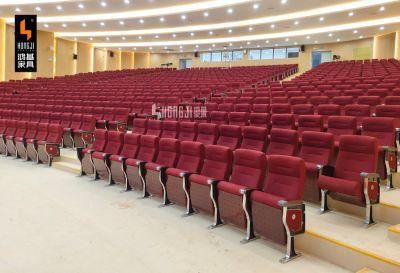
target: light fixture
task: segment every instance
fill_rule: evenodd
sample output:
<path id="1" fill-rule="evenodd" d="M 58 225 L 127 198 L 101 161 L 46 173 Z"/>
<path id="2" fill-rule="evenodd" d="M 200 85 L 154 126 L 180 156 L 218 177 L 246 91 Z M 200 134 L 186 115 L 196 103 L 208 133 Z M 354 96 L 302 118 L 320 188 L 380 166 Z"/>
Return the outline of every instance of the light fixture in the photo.
<path id="1" fill-rule="evenodd" d="M 325 18 L 324 17 L 320 17 L 319 20 L 320 21 L 324 21 Z"/>
<path id="2" fill-rule="evenodd" d="M 182 47 L 184 46 L 179 46 L 180 49 L 184 48 Z"/>
<path id="3" fill-rule="evenodd" d="M 231 8 L 230 8 L 226 11 L 230 14 L 234 13 L 233 12 L 233 9 Z"/>
<path id="4" fill-rule="evenodd" d="M 107 5 L 107 3 L 103 1 L 100 3 L 102 7 L 106 7 Z"/>
<path id="5" fill-rule="evenodd" d="M 143 21 L 145 20 L 141 19 L 138 21 L 142 24 L 145 22 Z"/>
<path id="6" fill-rule="evenodd" d="M 158 39 L 159 37 L 159 35 L 155 35 L 155 38 Z"/>
<path id="7" fill-rule="evenodd" d="M 150 47 L 148 48 L 151 50 L 154 48 Z"/>
<path id="8" fill-rule="evenodd" d="M 258 3 L 254 3 L 256 4 L 253 4 L 253 9 L 258 9 L 259 8 L 259 4 Z"/>
<path id="9" fill-rule="evenodd" d="M 286 4 L 287 2 L 287 0 L 281 0 L 281 4 Z"/>
<path id="10" fill-rule="evenodd" d="M 339 38 L 335 40 L 338 42 L 340 42 L 342 40 Z"/>
<path id="11" fill-rule="evenodd" d="M 108 37 L 106 37 L 107 42 L 109 40 L 111 39 Z"/>
<path id="12" fill-rule="evenodd" d="M 58 5 L 56 7 L 57 10 L 62 10 L 63 9 L 62 6 Z"/>
<path id="13" fill-rule="evenodd" d="M 203 13 L 204 17 L 208 17 L 209 15 L 209 13 L 207 12 L 205 12 Z"/>
<path id="14" fill-rule="evenodd" d="M 359 39 L 363 39 L 364 38 L 361 34 L 361 36 L 359 36 Z"/>
<path id="15" fill-rule="evenodd" d="M 190 33 L 190 36 L 194 36 L 195 35 L 192 31 L 192 33 Z"/>
<path id="16" fill-rule="evenodd" d="M 121 37 L 122 40 L 126 40 L 126 37 Z"/>
<path id="17" fill-rule="evenodd" d="M 270 26 L 271 28 L 275 28 L 275 24 L 271 24 Z"/>
<path id="18" fill-rule="evenodd" d="M 172 34 L 172 37 L 175 38 L 176 38 L 176 34 Z"/>
<path id="19" fill-rule="evenodd" d="M 310 39 L 310 36 L 307 36 L 306 39 Z"/>
<path id="20" fill-rule="evenodd" d="M 102 26 L 105 26 L 105 23 L 104 22 L 100 22 L 101 27 Z"/>
<path id="21" fill-rule="evenodd" d="M 84 22 L 80 25 L 82 25 L 82 27 L 86 27 L 88 25 Z"/>
<path id="22" fill-rule="evenodd" d="M 213 31 L 209 31 L 209 35 L 213 35 Z"/>
<path id="23" fill-rule="evenodd" d="M 47 24 L 42 25 L 46 28 L 48 28 L 50 26 Z"/>
<path id="24" fill-rule="evenodd" d="M 230 43 L 229 42 L 229 46 L 232 46 L 234 44 Z"/>
<path id="25" fill-rule="evenodd" d="M 260 48 L 260 45 L 257 45 L 257 48 Z"/>
<path id="26" fill-rule="evenodd" d="M 93 37 L 90 37 L 89 40 L 92 41 L 93 41 Z"/>
<path id="27" fill-rule="evenodd" d="M 298 25 L 299 23 L 299 21 L 295 21 L 294 24 L 294 25 Z"/>
<path id="28" fill-rule="evenodd" d="M 124 3 L 128 5 L 129 3 L 130 5 L 130 0 L 124 0 Z"/>
<path id="29" fill-rule="evenodd" d="M 331 33 L 329 33 L 328 36 L 331 37 L 334 35 Z"/>
<path id="30" fill-rule="evenodd" d="M 125 24 L 124 21 L 119 21 L 120 26 L 121 25 L 124 25 Z"/>
<path id="31" fill-rule="evenodd" d="M 21 9 L 18 7 L 16 7 L 15 12 L 21 12 Z"/>
<path id="32" fill-rule="evenodd" d="M 288 42 L 289 40 L 289 38 L 286 38 L 285 41 Z"/>
<path id="33" fill-rule="evenodd" d="M 141 40 L 142 38 L 142 36 L 139 36 L 138 39 Z"/>
<path id="34" fill-rule="evenodd" d="M 298 42 L 294 42 L 294 45 L 298 45 Z"/>
<path id="35" fill-rule="evenodd" d="M 378 29 L 383 30 L 386 28 L 383 26 L 382 26 Z"/>
<path id="36" fill-rule="evenodd" d="M 216 47 L 216 45 L 214 44 L 212 44 L 212 47 Z"/>
<path id="37" fill-rule="evenodd" d="M 249 41 L 248 40 L 247 45 L 250 45 L 252 43 Z"/>
<path id="38" fill-rule="evenodd" d="M 379 11 L 383 12 L 384 10 L 385 12 L 385 7 L 383 6 L 382 5 L 379 9 Z"/>
<path id="39" fill-rule="evenodd" d="M 352 11 L 348 13 L 348 16 L 352 17 L 353 15 L 354 17 L 354 12 Z"/>
<path id="40" fill-rule="evenodd" d="M 197 48 L 199 48 L 199 45 L 194 46 Z"/>
<path id="41" fill-rule="evenodd" d="M 164 22 L 165 20 L 164 16 L 163 18 L 162 16 L 160 19 L 160 22 Z"/>
<path id="42" fill-rule="evenodd" d="M 229 29 L 228 32 L 231 33 L 232 33 L 232 29 Z"/>
<path id="43" fill-rule="evenodd" d="M 269 42 L 269 40 L 267 40 L 264 42 L 268 44 Z"/>
<path id="44" fill-rule="evenodd" d="M 36 12 L 37 11 L 41 11 L 41 9 L 38 5 L 37 7 L 35 7 Z"/>
<path id="45" fill-rule="evenodd" d="M 84 7 L 85 6 L 81 3 L 79 3 L 78 6 L 78 8 L 83 9 Z"/>
<path id="46" fill-rule="evenodd" d="M 317 40 L 313 43 L 318 44 L 318 41 Z"/>
<path id="47" fill-rule="evenodd" d="M 248 30 L 251 31 L 253 30 L 253 27 L 249 27 Z"/>
<path id="48" fill-rule="evenodd" d="M 354 30 L 353 33 L 356 34 L 358 33 L 358 30 Z"/>
<path id="49" fill-rule="evenodd" d="M 67 26 L 67 24 L 63 23 L 62 26 L 64 28 L 68 27 Z"/>
<path id="50" fill-rule="evenodd" d="M 186 20 L 187 16 L 186 18 L 186 15 L 181 15 L 181 19 L 184 20 Z"/>

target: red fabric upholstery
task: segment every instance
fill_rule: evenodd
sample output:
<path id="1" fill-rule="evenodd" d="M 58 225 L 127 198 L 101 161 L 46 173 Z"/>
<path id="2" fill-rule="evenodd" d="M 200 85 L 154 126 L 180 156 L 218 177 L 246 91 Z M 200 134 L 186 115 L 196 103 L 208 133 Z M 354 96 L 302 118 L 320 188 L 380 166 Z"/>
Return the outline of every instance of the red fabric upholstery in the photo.
<path id="1" fill-rule="evenodd" d="M 252 126 L 260 127 L 264 128 L 268 128 L 270 124 L 270 115 L 266 113 L 251 113 L 249 117 L 249 125 Z"/>
<path id="2" fill-rule="evenodd" d="M 363 120 L 362 127 L 362 135 L 366 136 L 375 137 L 378 141 L 379 146 L 390 146 L 395 147 L 395 122 L 393 118 L 376 117 L 374 118 L 368 118 Z"/>
<path id="3" fill-rule="evenodd" d="M 270 133 L 270 142 L 266 154 L 269 155 L 282 155 L 293 156 L 297 150 L 298 142 L 298 136 L 297 131 L 293 130 L 281 129 L 277 129 L 273 128 Z"/>
<path id="4" fill-rule="evenodd" d="M 161 137 L 164 138 L 177 138 L 179 133 L 179 123 L 176 121 L 168 121 L 168 120 L 162 122 L 162 132 Z"/>
<path id="5" fill-rule="evenodd" d="M 178 139 L 181 141 L 193 141 L 196 139 L 197 135 L 197 129 L 198 131 L 197 123 L 195 122 L 180 122 L 180 127 Z"/>
<path id="6" fill-rule="evenodd" d="M 312 131 L 321 132 L 323 129 L 323 120 L 322 116 L 318 115 L 300 115 L 298 119 L 298 131 L 300 134 L 306 131 Z"/>
<path id="7" fill-rule="evenodd" d="M 181 171 L 185 171 L 193 173 L 199 172 L 202 166 L 202 162 L 204 157 L 204 146 L 202 143 L 198 142 L 182 141 L 180 144 L 180 154 L 178 162 L 175 168 L 170 168 L 166 170 L 167 175 L 178 176 Z"/>
<path id="8" fill-rule="evenodd" d="M 329 165 L 330 161 L 331 161 L 334 144 L 334 139 L 333 135 L 329 133 L 313 132 L 304 132 L 302 136 L 302 144 L 301 149 L 298 156 L 303 159 L 308 163 L 306 167 L 308 171 L 316 171 L 316 164 L 325 165 Z"/>
<path id="9" fill-rule="evenodd" d="M 137 155 L 136 159 L 147 162 L 154 162 L 155 159 L 158 153 L 159 145 L 159 138 L 155 136 L 151 135 L 142 135 L 140 138 L 140 144 L 139 151 Z M 127 165 L 136 166 L 136 163 L 138 161 L 131 158 L 129 158 L 126 162 Z"/>
<path id="10" fill-rule="evenodd" d="M 295 120 L 293 115 L 291 114 L 273 114 L 271 117 L 271 122 L 272 128 L 290 129 L 294 129 L 295 127 Z"/>
<path id="11" fill-rule="evenodd" d="M 336 142 L 339 141 L 339 137 L 342 135 L 352 135 L 356 134 L 357 130 L 357 121 L 355 117 L 343 116 L 333 116 L 328 118 L 328 127 L 327 132 L 331 133 L 334 135 L 334 139 Z"/>
<path id="12" fill-rule="evenodd" d="M 123 146 L 121 151 L 118 156 L 118 154 L 113 154 L 110 158 L 110 160 L 115 161 L 120 161 L 120 157 L 132 158 L 136 158 L 138 150 L 139 150 L 140 139 L 141 135 L 137 134 L 130 134 L 128 133 L 124 135 Z"/>
<path id="13" fill-rule="evenodd" d="M 176 164 L 178 159 L 179 151 L 180 144 L 178 140 L 169 138 L 161 138 L 159 142 L 159 149 L 157 157 L 155 163 L 146 163 L 146 168 L 149 169 L 157 171 L 156 170 L 157 166 L 175 167 Z"/>
<path id="14" fill-rule="evenodd" d="M 223 111 L 212 111 L 210 114 L 210 122 L 218 125 L 221 124 L 228 124 L 229 119 L 228 118 L 228 113 Z"/>
<path id="15" fill-rule="evenodd" d="M 249 119 L 249 114 L 246 112 L 230 112 L 229 115 L 229 124 L 231 125 L 244 126 L 248 125 Z"/>
<path id="16" fill-rule="evenodd" d="M 148 120 L 147 124 L 147 128 L 146 135 L 151 135 L 155 136 L 160 137 L 161 133 L 161 121 L 159 120 Z"/>
<path id="17" fill-rule="evenodd" d="M 205 145 L 216 144 L 216 142 L 218 138 L 218 128 L 216 124 L 206 123 L 201 123 L 199 124 L 198 125 L 198 133 L 196 141 L 199 142 L 203 143 Z"/>
<path id="18" fill-rule="evenodd" d="M 243 138 L 241 146 L 241 149 L 247 149 L 259 151 L 261 152 L 265 152 L 268 134 L 268 130 L 265 128 L 250 126 L 246 126 L 242 128 L 243 134 Z"/>
<path id="19" fill-rule="evenodd" d="M 240 146 L 242 138 L 242 133 L 241 128 L 240 126 L 230 125 L 220 125 L 218 129 L 219 133 L 219 137 L 217 143 L 217 145 L 219 145 L 227 147 L 233 150 L 234 150 Z"/>
<path id="20" fill-rule="evenodd" d="M 146 134 L 147 129 L 147 125 L 148 119 L 136 118 L 133 120 L 133 124 L 132 133 L 139 134 Z"/>

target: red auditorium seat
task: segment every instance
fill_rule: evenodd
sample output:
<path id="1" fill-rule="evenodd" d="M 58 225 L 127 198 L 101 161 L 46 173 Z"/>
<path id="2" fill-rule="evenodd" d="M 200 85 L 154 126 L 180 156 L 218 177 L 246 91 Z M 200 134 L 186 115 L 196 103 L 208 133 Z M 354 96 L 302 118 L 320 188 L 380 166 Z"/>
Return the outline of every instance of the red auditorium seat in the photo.
<path id="1" fill-rule="evenodd" d="M 290 114 L 291 112 L 291 108 L 289 104 L 281 103 L 280 104 L 276 103 L 277 104 L 271 104 L 271 113 L 274 114 Z"/>
<path id="2" fill-rule="evenodd" d="M 368 118 L 363 120 L 362 127 L 362 135 L 376 138 L 380 147 L 379 157 L 378 164 L 378 172 L 382 180 L 387 178 L 387 189 L 393 188 L 392 178 L 392 174 L 397 172 L 396 142 L 395 126 L 393 118 L 378 117 Z"/>
<path id="3" fill-rule="evenodd" d="M 145 170 L 144 166 L 148 162 L 154 162 L 159 150 L 159 137 L 151 135 L 142 135 L 140 138 L 140 145 L 139 150 L 135 158 L 130 158 L 126 159 L 125 163 L 126 169 L 124 174 L 127 179 L 126 190 L 130 190 L 132 189 L 142 191 L 142 197 L 148 197 L 148 193 L 146 191 L 145 184 L 142 178 L 144 176 Z"/>
<path id="4" fill-rule="evenodd" d="M 36 134 L 35 138 L 27 139 L 26 142 L 27 159 L 36 162 L 34 163 L 39 163 L 38 152 L 38 143 L 42 141 L 46 141 L 49 131 L 48 133 L 49 124 L 45 123 L 39 123 L 38 128 L 37 134 Z"/>
<path id="5" fill-rule="evenodd" d="M 108 128 L 112 130 L 116 130 L 122 132 L 126 132 L 128 123 L 129 111 L 129 109 L 127 108 L 116 108 L 114 109 L 113 110 L 113 119 L 109 120 L 107 126 L 108 124 Z"/>
<path id="6" fill-rule="evenodd" d="M 93 133 L 95 129 L 96 123 L 96 119 L 91 115 L 83 115 L 82 118 L 82 122 L 80 127 L 78 130 L 74 130 L 72 131 L 73 137 L 73 146 L 74 148 L 81 147 L 88 147 L 93 141 Z"/>
<path id="7" fill-rule="evenodd" d="M 303 132 L 308 131 L 312 131 L 319 132 L 323 131 L 323 120 L 322 116 L 318 115 L 300 115 L 298 118 L 298 128 L 297 130 L 301 138 Z"/>
<path id="8" fill-rule="evenodd" d="M 295 129 L 295 122 L 294 115 L 290 114 L 272 114 L 271 119 L 271 124 L 272 128 L 291 129 Z"/>
<path id="9" fill-rule="evenodd" d="M 217 111 L 228 112 L 230 112 L 234 110 L 234 104 L 232 103 L 222 103 L 217 106 Z"/>
<path id="10" fill-rule="evenodd" d="M 242 128 L 243 133 L 243 137 L 242 142 L 240 148 L 242 149 L 257 150 L 255 151 L 265 152 L 266 148 L 268 133 L 268 129 L 259 127 L 250 126 L 246 126 Z"/>
<path id="11" fill-rule="evenodd" d="M 167 197 L 169 201 L 186 207 L 186 215 L 190 215 L 194 212 L 192 206 L 190 202 L 189 193 L 190 184 L 189 183 L 189 179 L 190 175 L 194 173 L 198 173 L 201 169 L 203 161 L 204 155 L 204 145 L 199 142 L 194 142 L 182 141 L 180 144 L 180 153 L 178 162 L 175 168 L 166 168 L 166 183 Z"/>
<path id="12" fill-rule="evenodd" d="M 0 153 L 6 155 L 7 155 L 7 151 L 6 138 L 9 136 L 13 136 L 15 133 L 17 129 L 17 121 L 15 120 L 6 120 L 5 125 L 6 127 L 3 133 L 1 134 L 0 135 L 0 141 L 1 139 L 0 146 Z"/>
<path id="13" fill-rule="evenodd" d="M 161 137 L 164 138 L 171 138 L 175 139 L 178 137 L 179 131 L 179 127 L 180 123 L 176 121 L 174 121 L 164 120 L 162 123 L 162 130 Z"/>
<path id="14" fill-rule="evenodd" d="M 217 145 L 224 146 L 229 148 L 233 150 L 237 149 L 240 145 L 242 140 L 242 131 L 240 126 L 232 125 L 220 125 L 218 128 L 219 136 L 217 141 Z"/>
<path id="15" fill-rule="evenodd" d="M 307 173 L 306 178 L 306 183 L 304 195 L 304 200 L 311 202 L 318 203 L 320 200 L 320 191 L 317 185 L 317 180 L 319 175 L 320 169 L 323 166 L 328 165 L 332 162 L 333 156 L 334 139 L 332 133 L 312 132 L 304 132 L 302 136 L 302 143 L 300 151 L 298 157 L 304 159 Z"/>
<path id="16" fill-rule="evenodd" d="M 297 97 L 293 97 L 289 99 L 289 101 L 290 105 L 294 106 L 298 105 L 307 104 L 308 102 L 308 101 L 307 97 L 303 96 L 299 96 Z"/>
<path id="17" fill-rule="evenodd" d="M 323 104 L 329 104 L 330 100 L 328 96 L 313 96 L 309 98 L 310 104 L 314 105 L 312 106 L 317 106 Z"/>
<path id="18" fill-rule="evenodd" d="M 123 146 L 124 136 L 124 132 L 109 131 L 107 135 L 107 139 L 105 148 L 101 151 L 96 151 L 92 153 L 91 157 L 94 168 L 94 180 L 100 179 L 100 178 L 107 181 L 109 185 L 113 184 L 112 180 L 112 176 L 110 168 L 110 158 L 112 155 L 119 154 Z"/>
<path id="19" fill-rule="evenodd" d="M 94 171 L 94 167 L 92 159 L 92 154 L 95 152 L 103 152 L 107 144 L 107 139 L 108 131 L 103 129 L 96 129 L 94 132 L 94 141 L 91 147 L 87 148 L 77 147 L 77 155 L 79 160 L 81 164 L 81 168 L 80 175 L 90 175 L 95 173 Z"/>
<path id="20" fill-rule="evenodd" d="M 400 105 L 400 96 L 387 96 L 385 99 L 385 105 Z"/>
<path id="21" fill-rule="evenodd" d="M 28 122 L 24 121 L 17 121 L 16 124 L 16 129 L 14 134 L 12 135 L 7 135 L 5 138 L 6 142 L 6 147 L 7 155 L 15 156 L 16 158 L 17 150 L 15 144 L 15 139 L 18 138 L 24 138 L 25 135 L 27 130 L 28 124 Z M 0 133 L 2 133 L 1 131 L 0 129 Z"/>
<path id="22" fill-rule="evenodd" d="M 210 114 L 210 122 L 218 125 L 223 124 L 228 124 L 229 120 L 228 115 L 228 113 L 223 111 L 212 111 Z"/>
<path id="23" fill-rule="evenodd" d="M 234 162 L 231 176 L 229 181 L 220 181 L 212 180 L 209 182 L 211 185 L 211 196 L 214 206 L 214 220 L 213 227 L 217 227 L 223 223 L 231 223 L 242 228 L 246 228 L 246 217 L 243 208 L 243 191 L 247 192 L 254 190 L 261 189 L 264 182 L 266 170 L 266 158 L 264 153 L 256 151 L 243 149 L 239 149 L 234 152 Z"/>
<path id="24" fill-rule="evenodd" d="M 331 104 L 325 104 L 317 106 L 317 114 L 322 116 L 324 120 L 324 128 L 327 128 L 328 124 L 328 118 L 331 116 L 340 116 L 341 114 L 341 108 L 339 105 Z"/>
<path id="25" fill-rule="evenodd" d="M 27 125 L 27 130 L 24 137 L 15 137 L 14 140 L 16 151 L 16 158 L 22 158 L 26 160 L 28 160 L 26 146 L 27 144 L 26 140 L 29 139 L 35 139 L 37 134 L 38 128 L 38 123 L 34 122 L 29 122 Z M 0 126 L 0 134 L 1 132 L 1 124 Z"/>
<path id="26" fill-rule="evenodd" d="M 249 116 L 249 125 L 252 126 L 260 127 L 265 128 L 269 128 L 270 126 L 270 114 L 264 113 L 251 113 Z"/>
<path id="27" fill-rule="evenodd" d="M 268 104 L 253 104 L 252 111 L 254 113 L 268 113 L 269 115 L 270 109 L 270 105 Z"/>
<path id="28" fill-rule="evenodd" d="M 378 143 L 376 138 L 364 136 L 354 136 L 346 135 L 340 137 L 339 144 L 339 151 L 335 166 L 323 166 L 321 174 L 318 180 L 318 185 L 321 190 L 321 212 L 328 212 L 327 196 L 340 201 L 354 204 L 366 208 L 366 215 L 364 223 L 368 226 L 374 223 L 372 215 L 372 205 L 379 203 L 380 190 L 379 181 L 379 175 L 377 174 L 378 148 Z"/>
<path id="29" fill-rule="evenodd" d="M 60 156 L 60 147 L 62 143 L 63 132 L 63 128 L 58 124 L 48 124 L 48 134 L 45 140 L 39 141 L 37 142 L 37 146 L 38 162 L 40 162 L 51 166 L 54 158 Z"/>
<path id="30" fill-rule="evenodd" d="M 351 116 L 356 117 L 357 123 L 357 127 L 359 127 L 362 125 L 362 121 L 366 118 L 370 117 L 371 115 L 371 111 L 370 106 L 366 105 L 359 105 L 353 104 L 355 105 L 346 105 L 344 111 L 345 109 L 345 115 L 347 116 Z"/>
<path id="31" fill-rule="evenodd" d="M 236 104 L 234 107 L 235 112 L 247 112 L 247 113 L 251 112 L 252 108 L 251 104 L 247 103 L 243 103 L 239 104 Z"/>
<path id="32" fill-rule="evenodd" d="M 198 142 L 204 143 L 202 144 L 206 145 L 211 145 L 216 144 L 218 137 L 218 127 L 216 124 L 208 123 L 199 123 L 198 126 L 198 132 L 196 140 Z"/>
<path id="33" fill-rule="evenodd" d="M 181 141 L 195 141 L 197 137 L 198 125 L 198 123 L 194 122 L 180 122 L 179 128 L 180 127 L 178 139 Z"/>
<path id="34" fill-rule="evenodd" d="M 248 125 L 249 121 L 249 114 L 246 112 L 230 112 L 229 115 L 229 124 L 231 125 L 244 126 Z"/>
<path id="35" fill-rule="evenodd" d="M 141 135 L 132 133 L 127 133 L 124 135 L 123 146 L 119 154 L 114 154 L 110 156 L 111 183 L 115 183 L 120 184 L 127 188 L 128 184 L 126 173 L 126 166 L 125 161 L 129 158 L 136 158 L 139 148 Z"/>
<path id="36" fill-rule="evenodd" d="M 74 131 L 76 131 L 80 129 L 82 124 L 82 114 L 73 114 L 71 117 L 71 122 L 69 126 L 70 127 L 64 127 L 63 130 L 64 130 L 63 137 L 63 143 L 64 147 L 74 148 Z"/>
<path id="37" fill-rule="evenodd" d="M 273 128 L 270 132 L 270 141 L 267 150 L 266 155 L 284 155 L 293 156 L 297 152 L 298 144 L 298 135 L 297 131 L 285 129 Z"/>
<path id="38" fill-rule="evenodd" d="M 355 117 L 343 116 L 332 116 L 328 118 L 328 127 L 327 132 L 332 133 L 334 137 L 335 144 L 338 148 L 338 143 L 340 136 L 345 135 L 355 135 L 357 132 L 357 121 Z"/>
<path id="39" fill-rule="evenodd" d="M 51 114 L 50 112 L 50 123 L 55 124 L 60 124 L 61 122 L 61 113 L 56 112 L 52 112 Z M 27 120 L 29 119 L 25 119 L 23 120 Z"/>
<path id="40" fill-rule="evenodd" d="M 160 137 L 162 130 L 162 124 L 160 120 L 149 119 L 147 123 L 147 128 L 146 135 L 151 135 L 155 136 Z M 137 132 L 135 131 L 135 133 L 139 133 Z"/>
<path id="41" fill-rule="evenodd" d="M 285 256 L 281 259 L 281 263 L 285 263 L 291 260 L 297 256 L 294 246 L 294 239 L 296 235 L 301 234 L 305 232 L 305 206 L 302 201 L 305 182 L 305 164 L 303 160 L 295 157 L 281 156 L 269 156 L 267 160 L 267 177 L 263 187 L 262 191 L 258 190 L 245 189 L 240 192 L 243 194 L 243 206 L 247 220 L 247 234 L 244 243 L 255 238 L 255 233 L 275 242 L 287 246 Z"/>
<path id="42" fill-rule="evenodd" d="M 146 134 L 147 130 L 147 128 L 148 120 L 143 118 L 136 118 L 133 120 L 133 124 L 132 133 L 141 134 Z"/>
<path id="43" fill-rule="evenodd" d="M 152 162 L 147 162 L 144 167 L 146 171 L 142 174 L 142 178 L 145 182 L 147 195 L 148 194 L 157 196 L 163 199 L 162 204 L 164 206 L 169 205 L 170 202 L 167 196 L 166 188 L 166 181 L 167 177 L 166 172 L 167 168 L 172 168 L 176 167 L 179 155 L 180 142 L 178 140 L 169 138 L 161 138 L 159 142 L 159 149 L 158 153 L 157 158 L 154 163 Z"/>

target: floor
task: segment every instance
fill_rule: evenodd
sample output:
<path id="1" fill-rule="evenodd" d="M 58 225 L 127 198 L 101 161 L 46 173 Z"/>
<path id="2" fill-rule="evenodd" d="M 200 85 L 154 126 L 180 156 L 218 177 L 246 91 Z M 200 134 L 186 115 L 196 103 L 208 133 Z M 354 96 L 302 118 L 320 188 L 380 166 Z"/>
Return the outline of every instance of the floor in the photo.
<path id="1" fill-rule="evenodd" d="M 211 223 L 211 218 L 200 214 L 187 218 L 182 218 L 183 208 L 177 207 L 158 208 L 159 200 L 153 199 L 140 200 L 137 192 L 121 193 L 121 187 L 106 187 L 104 182 L 91 182 L 89 177 L 77 177 L 69 173 L 28 162 L 0 157 L 0 168 L 2 172 L 0 182 L 0 213 L 2 220 L 0 227 L 1 240 L 0 245 L 0 273 L 56 273 L 72 272 L 77 273 L 144 272 L 148 273 L 171 272 L 178 273 L 249 272 L 300 273 L 305 272 L 344 273 L 348 271 L 307 254 L 283 266 L 278 261 L 282 256 L 284 249 L 263 240 L 258 240 L 245 245 L 238 243 L 243 236 L 243 232 L 227 225 L 211 231 L 206 228 Z"/>

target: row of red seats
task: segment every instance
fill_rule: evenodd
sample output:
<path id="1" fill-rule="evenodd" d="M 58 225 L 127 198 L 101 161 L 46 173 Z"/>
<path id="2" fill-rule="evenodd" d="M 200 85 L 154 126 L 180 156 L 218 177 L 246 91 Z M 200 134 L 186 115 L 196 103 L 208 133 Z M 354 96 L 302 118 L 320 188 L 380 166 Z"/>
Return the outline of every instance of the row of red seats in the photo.
<path id="1" fill-rule="evenodd" d="M 60 155 L 60 147 L 62 142 L 63 130 L 62 126 L 58 124 L 31 122 L 0 119 L 0 153 L 7 156 L 9 155 L 38 163 L 43 163 L 51 165 L 54 158 Z"/>

